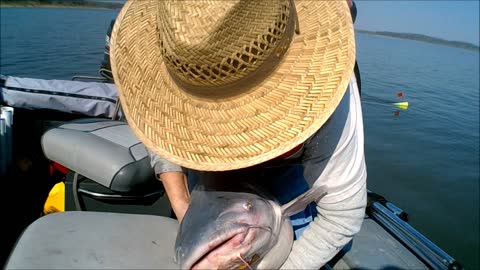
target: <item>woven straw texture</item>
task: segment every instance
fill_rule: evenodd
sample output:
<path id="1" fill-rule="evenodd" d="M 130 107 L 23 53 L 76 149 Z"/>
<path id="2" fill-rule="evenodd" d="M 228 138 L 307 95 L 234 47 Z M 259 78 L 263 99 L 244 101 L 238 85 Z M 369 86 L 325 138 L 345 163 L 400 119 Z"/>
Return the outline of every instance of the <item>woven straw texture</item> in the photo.
<path id="1" fill-rule="evenodd" d="M 166 159 L 185 167 L 200 170 L 219 171 L 243 168 L 270 160 L 290 150 L 303 142 L 314 133 L 328 120 L 343 96 L 351 76 L 355 60 L 355 43 L 352 21 L 346 1 L 262 1 L 180 1 L 132 0 L 127 2 L 117 18 L 111 41 L 111 58 L 114 77 L 127 120 L 137 136 L 147 147 Z"/>

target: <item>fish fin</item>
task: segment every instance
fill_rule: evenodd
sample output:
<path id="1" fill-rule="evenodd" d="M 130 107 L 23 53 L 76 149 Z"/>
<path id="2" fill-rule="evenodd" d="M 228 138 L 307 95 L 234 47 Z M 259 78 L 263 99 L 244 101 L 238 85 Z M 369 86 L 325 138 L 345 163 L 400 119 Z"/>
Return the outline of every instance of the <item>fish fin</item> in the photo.
<path id="1" fill-rule="evenodd" d="M 326 187 L 327 186 L 323 185 L 318 187 L 314 186 L 304 193 L 287 203 L 281 206 L 282 214 L 285 216 L 291 216 L 305 209 L 307 205 L 314 201 L 318 201 L 327 194 Z"/>

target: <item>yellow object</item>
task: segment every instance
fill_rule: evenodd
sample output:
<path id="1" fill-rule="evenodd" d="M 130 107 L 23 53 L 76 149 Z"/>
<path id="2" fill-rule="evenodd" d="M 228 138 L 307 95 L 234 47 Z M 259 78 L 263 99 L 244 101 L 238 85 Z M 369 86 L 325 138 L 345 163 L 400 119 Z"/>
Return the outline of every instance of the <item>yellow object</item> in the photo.
<path id="1" fill-rule="evenodd" d="M 399 108 L 405 110 L 408 108 L 409 104 L 408 102 L 397 102 L 399 103 L 394 103 L 392 104 Z"/>
<path id="2" fill-rule="evenodd" d="M 52 188 L 44 205 L 44 214 L 48 214 L 65 211 L 65 186 L 64 182 L 59 182 Z"/>

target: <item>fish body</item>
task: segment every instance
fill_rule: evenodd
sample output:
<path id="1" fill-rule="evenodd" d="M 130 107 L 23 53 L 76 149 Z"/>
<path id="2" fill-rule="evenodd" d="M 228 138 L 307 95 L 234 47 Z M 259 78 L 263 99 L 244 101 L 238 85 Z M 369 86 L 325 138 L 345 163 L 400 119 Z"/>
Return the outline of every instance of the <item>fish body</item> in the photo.
<path id="1" fill-rule="evenodd" d="M 255 180 L 224 173 L 202 173 L 196 187 L 191 194 L 191 203 L 182 221 L 177 237 L 175 247 L 176 257 L 181 269 L 247 269 L 277 269 L 284 263 L 293 245 L 293 229 L 288 217 L 304 209 L 311 202 L 319 199 L 326 194 L 324 187 L 315 187 L 288 203 L 282 206 Z"/>

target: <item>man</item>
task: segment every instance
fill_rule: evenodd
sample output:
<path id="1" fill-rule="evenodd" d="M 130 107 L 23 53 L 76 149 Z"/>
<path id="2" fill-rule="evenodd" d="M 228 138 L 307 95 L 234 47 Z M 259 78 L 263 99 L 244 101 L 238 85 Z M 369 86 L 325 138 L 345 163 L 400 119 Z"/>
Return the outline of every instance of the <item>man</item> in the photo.
<path id="1" fill-rule="evenodd" d="M 163 183 L 174 212 L 180 223 L 189 205 L 188 175 L 193 171 L 251 170 L 268 178 L 273 192 L 281 203 L 293 199 L 313 185 L 327 185 L 328 195 L 292 219 L 296 240 L 290 254 L 282 269 L 319 268 L 331 259 L 359 230 L 363 219 L 366 202 L 366 173 L 363 145 L 363 125 L 357 80 L 353 72 L 355 61 L 355 44 L 352 19 L 349 10 L 351 3 L 335 1 L 286 1 L 215 1 L 211 2 L 129 1 L 119 15 L 112 36 L 111 54 L 113 72 L 127 120 L 137 136 L 151 150 L 152 164 L 158 177 Z"/>

